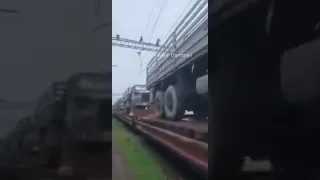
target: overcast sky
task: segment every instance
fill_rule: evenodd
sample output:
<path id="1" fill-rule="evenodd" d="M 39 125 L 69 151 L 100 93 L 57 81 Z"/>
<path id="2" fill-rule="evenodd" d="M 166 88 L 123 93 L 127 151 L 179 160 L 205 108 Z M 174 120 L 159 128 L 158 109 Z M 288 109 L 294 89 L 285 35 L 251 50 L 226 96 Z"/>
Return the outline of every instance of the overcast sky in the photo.
<path id="1" fill-rule="evenodd" d="M 138 0 L 133 1 L 127 0 L 112 0 L 112 32 L 113 36 L 120 35 L 120 37 L 139 41 L 141 35 L 144 37 L 144 41 L 149 41 L 155 43 L 158 37 L 164 43 L 164 38 L 176 23 L 177 20 L 182 12 L 186 12 L 189 10 L 183 11 L 187 8 L 190 8 L 196 0 L 168 0 L 159 18 L 155 29 L 153 33 L 151 33 L 159 12 L 161 8 L 162 0 Z M 112 69 L 112 74 L 113 78 L 112 81 L 113 93 L 123 93 L 125 89 L 136 84 L 146 84 L 146 75 L 145 71 L 138 73 L 145 69 L 149 60 L 153 57 L 154 53 L 150 52 L 142 52 L 140 57 L 137 53 L 139 50 L 130 49 L 112 46 L 112 58 L 113 64 L 119 66 Z M 147 27 L 148 22 L 154 1 L 155 1 L 155 4 L 148 28 Z M 120 97 L 118 96 L 113 96 L 113 102 Z M 142 62 L 142 68 L 141 65 L 141 60 Z"/>

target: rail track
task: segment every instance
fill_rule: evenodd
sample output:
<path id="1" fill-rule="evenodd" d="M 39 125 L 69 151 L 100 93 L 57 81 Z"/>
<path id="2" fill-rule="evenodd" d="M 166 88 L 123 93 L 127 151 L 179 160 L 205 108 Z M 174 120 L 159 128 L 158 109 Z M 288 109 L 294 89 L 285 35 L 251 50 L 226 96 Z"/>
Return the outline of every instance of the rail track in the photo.
<path id="1" fill-rule="evenodd" d="M 169 163 L 184 179 L 197 179 L 199 180 L 208 178 L 208 161 L 207 127 L 205 123 L 193 122 L 188 122 L 184 121 L 180 122 L 172 122 L 159 119 L 155 119 L 144 116 L 130 116 L 120 113 L 115 113 L 114 117 L 125 125 L 130 130 L 142 137 L 146 140 L 146 144 L 163 159 Z"/>
<path id="2" fill-rule="evenodd" d="M 122 112 L 114 113 L 114 117 L 124 124 L 129 129 L 141 136 L 145 137 L 150 147 L 154 149 L 176 169 L 176 171 L 179 171 L 184 179 L 208 179 L 208 132 L 208 126 L 207 122 L 194 121 L 190 120 L 191 121 L 182 120 L 178 122 L 174 122 L 167 120 L 154 118 L 152 111 L 136 111 L 130 115 L 126 114 Z M 246 157 L 243 162 L 239 175 L 239 179 L 244 180 L 272 180 L 272 167 L 269 160 L 253 160 Z"/>

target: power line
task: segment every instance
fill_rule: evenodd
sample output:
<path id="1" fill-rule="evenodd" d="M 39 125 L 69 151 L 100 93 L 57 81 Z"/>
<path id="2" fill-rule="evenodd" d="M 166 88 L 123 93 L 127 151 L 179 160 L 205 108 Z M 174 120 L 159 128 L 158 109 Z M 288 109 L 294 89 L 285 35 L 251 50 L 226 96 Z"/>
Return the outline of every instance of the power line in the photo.
<path id="1" fill-rule="evenodd" d="M 145 34 L 149 26 L 152 15 L 154 10 L 155 5 L 155 1 L 157 0 L 153 0 L 153 4 L 152 9 L 149 16 L 149 19 L 147 23 L 146 29 L 145 30 Z"/>
<path id="2" fill-rule="evenodd" d="M 149 26 L 152 15 L 155 7 L 155 4 L 156 0 L 153 0 L 152 10 L 151 10 L 147 24 L 145 31 L 144 35 L 145 34 L 146 34 L 147 31 Z M 141 53 L 142 51 L 141 48 L 138 54 L 140 55 L 141 66 L 142 66 L 142 62 Z"/>
<path id="3" fill-rule="evenodd" d="M 149 43 L 151 39 L 155 30 L 159 19 L 166 6 L 167 2 L 167 0 L 163 0 L 158 14 L 157 18 L 153 27 L 151 31 L 151 36 L 150 34 Z"/>
<path id="4" fill-rule="evenodd" d="M 139 74 L 147 70 L 145 69 L 141 70 L 137 73 Z"/>
<path id="5" fill-rule="evenodd" d="M 165 40 L 166 39 L 175 26 L 178 22 L 179 20 L 186 11 L 193 1 L 194 0 L 190 0 L 189 2 L 182 12 L 177 19 L 168 32 L 165 36 L 165 37 L 161 39 Z"/>
<path id="6" fill-rule="evenodd" d="M 163 0 L 161 6 L 160 10 L 157 17 L 156 21 L 152 29 L 151 34 L 149 39 L 149 43 L 152 37 L 156 27 L 159 19 L 161 15 L 167 4 L 167 0 Z"/>

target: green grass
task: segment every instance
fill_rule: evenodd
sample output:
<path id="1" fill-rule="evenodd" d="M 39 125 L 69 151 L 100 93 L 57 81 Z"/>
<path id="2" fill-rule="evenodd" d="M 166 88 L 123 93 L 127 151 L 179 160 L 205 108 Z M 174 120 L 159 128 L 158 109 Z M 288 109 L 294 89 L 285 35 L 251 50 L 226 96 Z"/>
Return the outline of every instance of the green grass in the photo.
<path id="1" fill-rule="evenodd" d="M 131 171 L 132 175 L 133 175 L 135 180 L 164 180 L 166 179 L 164 174 L 159 166 L 152 157 L 148 155 L 148 154 L 143 148 L 137 140 L 131 136 L 130 132 L 127 131 L 123 125 L 117 120 L 113 119 L 112 124 L 112 132 L 114 143 L 116 143 L 119 147 L 125 157 L 126 162 Z"/>

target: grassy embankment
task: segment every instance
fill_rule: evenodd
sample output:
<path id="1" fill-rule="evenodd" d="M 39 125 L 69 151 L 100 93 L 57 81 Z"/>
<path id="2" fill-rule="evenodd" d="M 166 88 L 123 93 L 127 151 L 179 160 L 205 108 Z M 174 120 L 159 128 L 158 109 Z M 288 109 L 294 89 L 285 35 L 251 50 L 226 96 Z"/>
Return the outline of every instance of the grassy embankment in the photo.
<path id="1" fill-rule="evenodd" d="M 165 180 L 166 178 L 160 167 L 156 162 L 143 148 L 139 143 L 131 134 L 131 133 L 126 130 L 123 124 L 122 124 L 117 120 L 113 118 L 112 125 L 112 129 L 113 141 L 121 150 L 127 164 L 135 180 Z"/>

